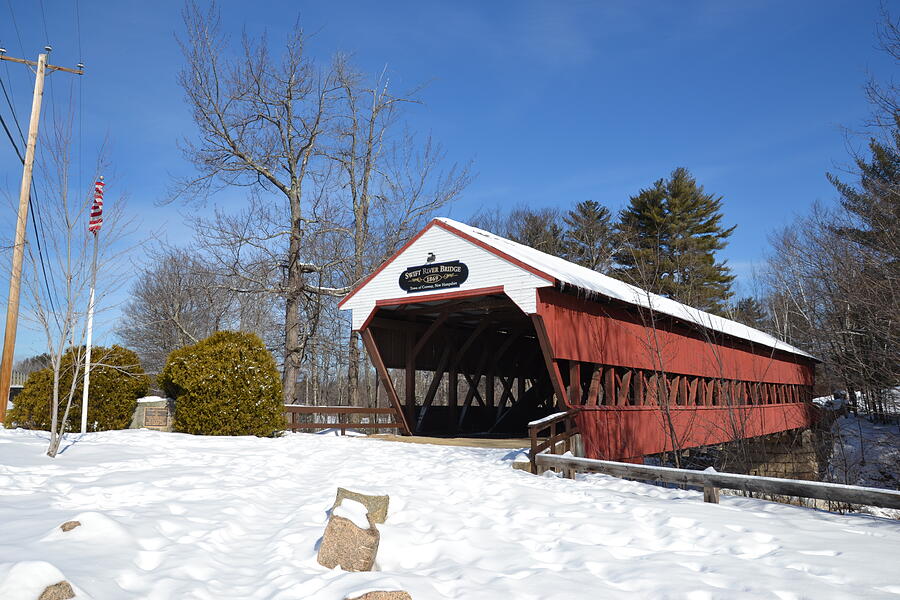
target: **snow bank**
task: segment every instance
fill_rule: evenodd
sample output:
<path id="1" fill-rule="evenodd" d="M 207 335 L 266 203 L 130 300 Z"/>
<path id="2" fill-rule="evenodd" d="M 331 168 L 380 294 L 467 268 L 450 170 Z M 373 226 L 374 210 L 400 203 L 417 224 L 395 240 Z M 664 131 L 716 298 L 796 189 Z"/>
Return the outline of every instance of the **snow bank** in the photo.
<path id="1" fill-rule="evenodd" d="M 132 547 L 136 544 L 130 533 L 115 520 L 103 514 L 94 512 L 83 512 L 75 515 L 69 520 L 78 522 L 82 524 L 66 532 L 56 525 L 42 540 L 49 543 L 76 544 L 82 545 L 88 544 L 128 546 Z"/>
<path id="2" fill-rule="evenodd" d="M 581 476 L 577 482 L 553 476 L 537 477 L 510 468 L 510 450 L 392 443 L 373 439 L 295 434 L 276 439 L 195 436 L 134 430 L 72 436 L 56 461 L 45 457 L 46 433 L 0 429 L 0 587 L 3 600 L 28 577 L 52 584 L 62 575 L 81 591 L 78 598 L 166 600 L 176 598 L 341 600 L 360 591 L 404 588 L 417 600 L 444 599 L 489 600 L 570 600 L 602 598 L 897 598 L 900 592 L 896 558 L 900 553 L 900 523 L 870 516 L 845 516 L 739 497 L 723 497 L 720 505 L 703 504 L 700 492 L 674 490 L 597 475 Z M 325 569 L 316 563 L 316 542 L 321 538 L 338 486 L 391 496 L 390 514 L 382 526 L 376 572 L 356 573 Z M 84 525 L 65 534 L 56 534 L 59 524 L 76 518 Z"/>
<path id="3" fill-rule="evenodd" d="M 0 564 L 0 597 L 4 600 L 36 600 L 47 587 L 62 581 L 66 579 L 62 572 L 51 564 L 41 561 L 23 561 L 18 563 Z M 90 600 L 86 594 L 74 586 L 72 586 L 78 600 Z"/>

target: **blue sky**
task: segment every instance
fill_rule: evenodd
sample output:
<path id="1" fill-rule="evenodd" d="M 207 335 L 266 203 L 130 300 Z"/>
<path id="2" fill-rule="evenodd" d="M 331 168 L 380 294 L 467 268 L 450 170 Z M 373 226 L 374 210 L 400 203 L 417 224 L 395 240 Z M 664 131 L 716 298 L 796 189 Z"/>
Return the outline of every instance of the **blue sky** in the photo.
<path id="1" fill-rule="evenodd" d="M 234 36 L 268 34 L 273 43 L 282 39 L 297 17 L 311 37 L 309 50 L 324 62 L 337 50 L 354 53 L 356 63 L 368 73 L 387 68 L 397 89 L 428 83 L 421 105 L 407 112 L 410 126 L 443 142 L 450 162 L 473 161 L 477 179 L 447 215 L 463 220 L 485 206 L 566 206 L 590 198 L 617 210 L 635 193 L 678 166 L 687 166 L 706 190 L 722 196 L 726 223 L 739 225 L 724 253 L 746 289 L 752 264 L 764 258 L 769 234 L 806 210 L 814 200 L 833 202 L 835 194 L 824 173 L 847 167 L 848 147 L 861 144 L 861 137 L 848 137 L 845 128 L 859 129 L 870 110 L 861 89 L 869 73 L 884 80 L 892 74 L 890 60 L 876 49 L 875 26 L 879 18 L 878 1 L 804 2 L 308 2 L 304 1 L 222 2 L 223 25 Z M 75 2 L 23 0 L 0 4 L 0 40 L 10 55 L 34 58 L 50 37 L 53 64 L 73 65 L 82 59 L 89 71 L 79 84 L 72 75 L 54 74 L 45 108 L 65 107 L 70 89 L 83 96 L 82 184 L 89 187 L 92 158 L 103 139 L 108 138 L 112 167 L 107 174 L 110 198 L 124 194 L 143 232 L 163 231 L 171 243 L 191 236 L 181 219 L 185 206 L 158 206 L 172 177 L 188 172 L 176 143 L 195 132 L 175 77 L 183 62 L 174 35 L 181 30 L 181 1 L 79 2 L 81 37 L 76 36 Z M 0 75 L 11 87 L 19 118 L 27 120 L 33 80 L 26 68 L 4 63 Z M 0 140 L 0 198 L 18 194 L 20 166 L 4 136 Z M 40 351 L 40 338 L 22 331 L 17 357 Z M 1 236 L 10 237 L 15 219 L 7 209 L 0 222 Z M 102 342 L 116 316 L 113 310 L 100 325 Z M 232 205 L 241 198 L 232 193 L 219 201 Z M 4 301 L 8 283 L 0 281 Z"/>

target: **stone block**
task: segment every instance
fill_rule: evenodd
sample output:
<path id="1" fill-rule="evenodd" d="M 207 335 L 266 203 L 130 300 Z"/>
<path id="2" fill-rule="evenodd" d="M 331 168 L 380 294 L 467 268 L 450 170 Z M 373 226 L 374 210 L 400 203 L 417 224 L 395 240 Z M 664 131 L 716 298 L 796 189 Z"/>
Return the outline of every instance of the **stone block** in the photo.
<path id="1" fill-rule="evenodd" d="M 60 527 L 63 532 L 67 532 L 72 530 L 82 525 L 79 521 L 68 521 L 63 523 Z"/>
<path id="2" fill-rule="evenodd" d="M 365 529 L 358 526 L 350 519 L 332 514 L 326 527 L 317 556 L 318 563 L 327 568 L 341 567 L 344 571 L 372 571 L 380 540 L 380 535 L 369 515 L 369 528 Z"/>
<path id="3" fill-rule="evenodd" d="M 412 600 L 410 594 L 404 591 L 374 591 L 352 598 L 347 598 L 344 600 Z"/>
<path id="4" fill-rule="evenodd" d="M 64 580 L 50 586 L 46 587 L 37 600 L 68 600 L 76 597 L 73 589 L 67 581 Z"/>

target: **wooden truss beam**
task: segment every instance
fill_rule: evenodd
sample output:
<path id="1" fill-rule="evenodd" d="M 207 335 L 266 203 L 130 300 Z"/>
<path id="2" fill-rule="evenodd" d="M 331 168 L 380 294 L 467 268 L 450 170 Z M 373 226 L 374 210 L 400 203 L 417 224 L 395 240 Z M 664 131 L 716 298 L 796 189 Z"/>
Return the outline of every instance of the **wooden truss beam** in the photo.
<path id="1" fill-rule="evenodd" d="M 557 361 L 555 360 L 552 348 L 542 316 L 538 314 L 531 315 L 535 331 L 542 353 L 547 370 L 555 393 L 561 406 L 572 407 L 567 396 L 565 387 Z"/>
<path id="2" fill-rule="evenodd" d="M 440 314 L 432 323 L 415 344 L 412 351 L 413 359 L 419 354 L 424 346 L 431 338 L 440 326 L 446 321 L 450 314 L 451 313 L 445 311 Z"/>
<path id="3" fill-rule="evenodd" d="M 407 435 L 411 435 L 412 432 L 406 419 L 400 400 L 389 373 L 386 368 L 371 331 L 367 328 L 361 331 L 361 336 L 365 347 L 386 391 L 393 407 L 397 414 L 398 419 L 402 425 L 403 432 Z"/>

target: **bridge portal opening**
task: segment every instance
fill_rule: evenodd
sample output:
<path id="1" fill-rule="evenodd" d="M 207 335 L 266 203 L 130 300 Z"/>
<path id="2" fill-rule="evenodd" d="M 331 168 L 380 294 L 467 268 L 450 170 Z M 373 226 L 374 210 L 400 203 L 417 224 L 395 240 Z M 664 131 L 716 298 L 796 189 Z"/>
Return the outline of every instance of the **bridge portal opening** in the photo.
<path id="1" fill-rule="evenodd" d="M 553 388 L 532 317 L 528 316 L 502 292 L 474 296 L 442 299 L 423 297 L 404 298 L 402 303 L 377 306 L 365 328 L 361 331 L 376 368 L 383 367 L 382 380 L 394 402 L 401 407 L 410 431 L 413 435 L 475 437 L 527 437 L 527 423 L 557 411 Z M 390 381 L 385 383 L 383 373 L 389 373 Z"/>

